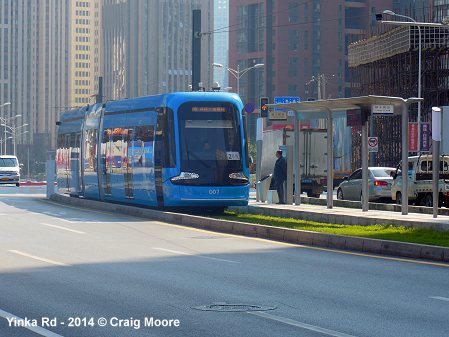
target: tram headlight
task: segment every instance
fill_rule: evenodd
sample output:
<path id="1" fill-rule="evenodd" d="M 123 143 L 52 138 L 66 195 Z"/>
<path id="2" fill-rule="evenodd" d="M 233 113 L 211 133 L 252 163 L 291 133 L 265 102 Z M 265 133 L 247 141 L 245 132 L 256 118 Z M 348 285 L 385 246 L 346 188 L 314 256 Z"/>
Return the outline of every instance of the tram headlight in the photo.
<path id="1" fill-rule="evenodd" d="M 170 179 L 172 183 L 175 183 L 187 180 L 197 179 L 199 178 L 199 174 L 190 172 L 182 172 L 177 176 L 175 176 Z"/>
<path id="2" fill-rule="evenodd" d="M 245 182 L 249 182 L 248 177 L 245 176 L 243 172 L 238 172 L 234 173 L 230 173 L 229 176 L 230 179 L 237 180 Z"/>

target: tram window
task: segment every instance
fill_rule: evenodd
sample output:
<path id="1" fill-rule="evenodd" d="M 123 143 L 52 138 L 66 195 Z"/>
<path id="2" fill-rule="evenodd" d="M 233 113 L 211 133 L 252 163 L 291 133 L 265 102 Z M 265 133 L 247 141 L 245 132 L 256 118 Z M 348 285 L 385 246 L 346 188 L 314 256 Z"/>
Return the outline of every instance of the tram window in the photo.
<path id="1" fill-rule="evenodd" d="M 85 161 L 85 172 L 96 172 L 97 168 L 96 167 L 96 155 L 97 147 L 96 140 L 97 130 L 86 130 L 85 145 L 84 144 L 85 153 L 84 157 Z"/>
<path id="2" fill-rule="evenodd" d="M 123 130 L 124 146 L 124 150 L 122 162 L 123 162 L 123 166 L 128 168 L 132 166 L 132 158 L 129 158 L 129 156 L 132 156 L 132 152 L 128 149 L 133 147 L 133 136 L 134 138 L 133 128 L 127 128 Z"/>
<path id="3" fill-rule="evenodd" d="M 113 144 L 112 149 L 112 153 L 111 153 L 113 160 L 113 164 L 112 162 L 113 167 L 120 168 L 122 167 L 122 146 L 123 142 L 122 137 L 122 128 L 114 128 L 112 134 L 112 140 Z"/>
<path id="4" fill-rule="evenodd" d="M 154 139 L 154 127 L 152 126 L 146 125 L 144 126 L 140 126 L 136 127 L 136 141 L 141 140 L 139 141 L 148 142 L 152 142 Z"/>
<path id="5" fill-rule="evenodd" d="M 80 142 L 81 134 L 79 133 L 75 133 L 74 149 L 73 150 L 71 154 L 71 157 L 74 158 L 79 158 L 80 148 Z"/>
<path id="6" fill-rule="evenodd" d="M 154 158 L 156 166 L 171 167 L 176 167 L 175 158 L 175 151 L 174 128 L 174 119 L 172 110 L 165 108 L 158 112 L 158 117 L 157 128 L 155 136 L 155 154 Z"/>
<path id="7" fill-rule="evenodd" d="M 75 143 L 76 141 L 76 134 L 74 133 L 72 133 L 70 134 L 69 147 L 73 148 L 77 145 Z"/>

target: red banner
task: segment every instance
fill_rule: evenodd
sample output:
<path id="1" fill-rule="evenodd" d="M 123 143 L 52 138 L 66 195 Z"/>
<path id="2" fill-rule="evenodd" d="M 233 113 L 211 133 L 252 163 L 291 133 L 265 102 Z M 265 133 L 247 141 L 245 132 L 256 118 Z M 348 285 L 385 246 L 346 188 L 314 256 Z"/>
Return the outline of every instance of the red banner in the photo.
<path id="1" fill-rule="evenodd" d="M 409 135 L 408 140 L 409 152 L 417 152 L 418 150 L 418 123 L 413 122 L 409 122 Z"/>

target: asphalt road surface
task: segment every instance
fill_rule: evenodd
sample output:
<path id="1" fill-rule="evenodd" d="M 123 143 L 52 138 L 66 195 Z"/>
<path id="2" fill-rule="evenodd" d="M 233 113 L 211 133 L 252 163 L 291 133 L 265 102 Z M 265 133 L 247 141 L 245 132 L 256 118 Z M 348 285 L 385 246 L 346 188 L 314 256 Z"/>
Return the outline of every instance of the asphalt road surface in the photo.
<path id="1" fill-rule="evenodd" d="M 43 187 L 0 187 L 0 336 L 96 336 L 192 336 L 196 337 L 231 336 L 259 337 L 312 336 L 439 336 L 449 336 L 449 265 L 303 247 L 204 231 L 126 216 L 65 207 L 45 200 Z"/>

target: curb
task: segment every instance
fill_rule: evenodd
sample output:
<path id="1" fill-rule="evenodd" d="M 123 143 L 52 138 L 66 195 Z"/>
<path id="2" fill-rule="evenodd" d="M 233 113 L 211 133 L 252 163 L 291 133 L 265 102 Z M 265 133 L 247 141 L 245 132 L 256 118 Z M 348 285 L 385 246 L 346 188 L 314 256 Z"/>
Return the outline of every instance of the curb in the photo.
<path id="1" fill-rule="evenodd" d="M 253 224 L 209 218 L 199 216 L 168 212 L 99 201 L 77 198 L 54 194 L 49 199 L 53 201 L 64 204 L 86 208 L 124 214 L 191 227 L 225 233 L 260 238 L 296 244 L 369 253 L 444 262 L 449 262 L 449 247 L 443 247 L 374 239 L 330 234 Z"/>

